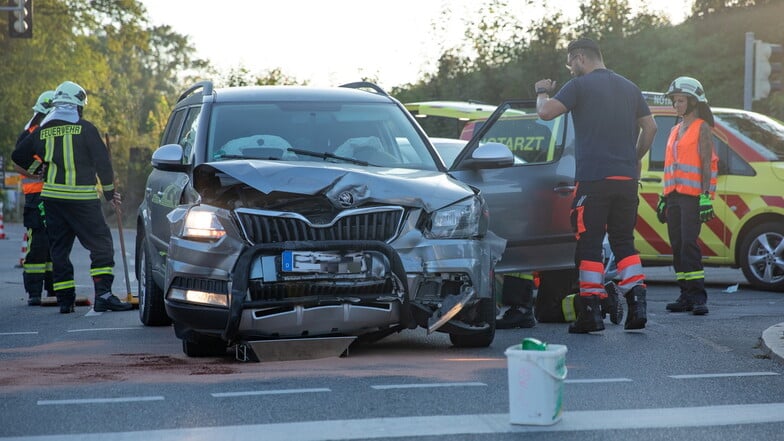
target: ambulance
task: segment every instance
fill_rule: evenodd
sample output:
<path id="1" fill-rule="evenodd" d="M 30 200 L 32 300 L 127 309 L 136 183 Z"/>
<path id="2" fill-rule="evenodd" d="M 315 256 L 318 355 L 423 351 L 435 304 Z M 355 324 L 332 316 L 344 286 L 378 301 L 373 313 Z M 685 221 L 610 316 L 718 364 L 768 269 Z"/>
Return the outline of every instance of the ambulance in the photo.
<path id="1" fill-rule="evenodd" d="M 510 269 L 547 271 L 561 269 L 574 257 L 569 255 L 563 234 L 564 223 L 557 218 L 566 215 L 565 192 L 573 188 L 574 160 L 574 135 L 572 122 L 568 113 L 549 122 L 537 119 L 534 100 L 511 100 L 503 103 L 488 117 L 489 106 L 462 102 L 451 115 L 448 102 L 420 102 L 405 105 L 428 132 L 428 118 L 450 118 L 464 123 L 457 137 L 468 141 L 460 155 L 467 155 L 480 144 L 492 141 L 505 143 L 516 157 L 515 164 L 504 171 L 493 170 L 477 171 L 450 169 L 452 174 L 483 191 L 491 210 L 491 229 L 496 232 L 507 231 L 508 246 L 501 263 Z M 719 159 L 716 197 L 713 202 L 716 217 L 702 226 L 699 240 L 705 266 L 740 268 L 750 284 L 760 290 L 784 291 L 784 123 L 756 112 L 727 108 L 712 108 L 716 124 L 712 131 L 716 153 Z M 657 221 L 656 208 L 659 194 L 663 192 L 663 166 L 667 137 L 679 118 L 664 94 L 644 92 L 659 129 L 650 151 L 642 160 L 638 220 L 635 232 L 635 245 L 645 266 L 671 266 L 672 256 L 666 225 Z M 544 225 L 534 218 L 547 220 L 547 228 L 515 240 L 516 231 L 527 226 Z M 514 190 L 525 209 L 510 213 L 511 195 Z M 523 263 L 523 258 L 536 258 L 536 263 Z M 494 197 L 499 192 L 507 195 L 502 198 Z M 467 112 L 473 105 L 475 112 Z"/>

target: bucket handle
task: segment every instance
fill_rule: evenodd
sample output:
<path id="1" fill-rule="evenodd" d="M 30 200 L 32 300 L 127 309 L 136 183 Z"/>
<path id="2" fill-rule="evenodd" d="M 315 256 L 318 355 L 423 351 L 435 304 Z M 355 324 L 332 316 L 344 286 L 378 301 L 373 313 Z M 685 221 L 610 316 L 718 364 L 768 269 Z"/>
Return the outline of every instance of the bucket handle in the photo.
<path id="1" fill-rule="evenodd" d="M 562 375 L 559 375 L 555 373 L 546 367 L 542 365 L 542 363 L 540 359 L 536 359 L 536 363 L 539 368 L 544 371 L 550 376 L 554 379 L 558 381 L 562 381 L 566 379 L 568 371 L 567 367 L 565 365 L 564 367 Z"/>

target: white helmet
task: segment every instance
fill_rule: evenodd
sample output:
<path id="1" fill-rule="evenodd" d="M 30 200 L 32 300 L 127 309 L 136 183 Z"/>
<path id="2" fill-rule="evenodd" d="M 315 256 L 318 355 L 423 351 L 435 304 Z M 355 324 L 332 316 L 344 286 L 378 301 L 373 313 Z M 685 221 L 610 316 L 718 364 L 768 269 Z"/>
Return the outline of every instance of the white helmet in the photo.
<path id="1" fill-rule="evenodd" d="M 703 87 L 699 81 L 691 77 L 682 76 L 674 79 L 665 95 L 672 99 L 672 95 L 679 93 L 688 95 L 696 98 L 698 102 L 708 103 Z"/>
<path id="2" fill-rule="evenodd" d="M 35 105 L 31 109 L 37 113 L 46 114 L 50 112 L 53 106 L 52 102 L 55 92 L 50 90 L 48 90 L 40 94 Z"/>
<path id="3" fill-rule="evenodd" d="M 86 93 L 84 89 L 76 83 L 69 81 L 65 81 L 56 88 L 52 102 L 54 106 L 68 104 L 76 105 L 82 107 L 86 104 Z"/>

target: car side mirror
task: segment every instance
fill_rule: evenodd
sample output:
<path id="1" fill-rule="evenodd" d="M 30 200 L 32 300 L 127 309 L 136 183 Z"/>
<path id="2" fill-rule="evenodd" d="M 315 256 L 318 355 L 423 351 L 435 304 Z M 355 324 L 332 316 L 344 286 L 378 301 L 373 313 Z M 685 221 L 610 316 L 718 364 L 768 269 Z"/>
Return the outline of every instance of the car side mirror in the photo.
<path id="1" fill-rule="evenodd" d="M 474 150 L 469 158 L 461 161 L 459 168 L 480 169 L 490 169 L 508 167 L 514 165 L 514 157 L 511 151 L 505 144 L 494 142 L 490 142 L 481 145 Z"/>
<path id="2" fill-rule="evenodd" d="M 178 144 L 167 144 L 155 150 L 152 155 L 151 163 L 154 168 L 164 171 L 187 172 L 189 165 L 183 163 L 183 148 Z"/>

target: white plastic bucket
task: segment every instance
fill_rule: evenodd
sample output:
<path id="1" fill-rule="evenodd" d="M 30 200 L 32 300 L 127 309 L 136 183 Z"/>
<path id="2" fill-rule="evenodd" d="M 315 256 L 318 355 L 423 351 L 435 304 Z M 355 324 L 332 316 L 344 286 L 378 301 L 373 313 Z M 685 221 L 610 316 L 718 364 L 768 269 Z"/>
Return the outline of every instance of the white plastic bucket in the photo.
<path id="1" fill-rule="evenodd" d="M 562 411 L 563 385 L 567 375 L 567 370 L 565 360 L 567 349 L 566 345 L 548 344 L 545 350 L 523 350 L 519 343 L 506 349 L 508 368 L 510 419 L 511 424 L 540 425 L 551 425 L 556 423 L 561 419 Z"/>

